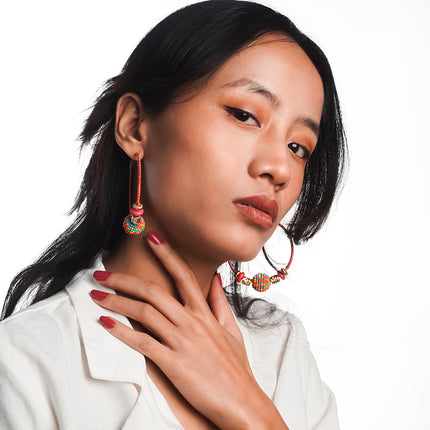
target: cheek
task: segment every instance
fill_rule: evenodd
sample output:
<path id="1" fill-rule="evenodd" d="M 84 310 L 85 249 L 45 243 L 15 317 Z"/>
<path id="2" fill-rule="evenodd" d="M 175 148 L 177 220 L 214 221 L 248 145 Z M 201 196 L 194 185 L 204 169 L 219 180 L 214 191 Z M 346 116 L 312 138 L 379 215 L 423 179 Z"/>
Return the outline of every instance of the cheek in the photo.
<path id="1" fill-rule="evenodd" d="M 200 116 L 200 121 L 192 123 L 184 117 L 173 121 L 163 122 L 149 137 L 143 164 L 144 168 L 144 182 L 146 201 L 158 216 L 167 208 L 184 213 L 194 212 L 201 209 L 206 205 L 211 205 L 211 199 L 207 199 L 212 193 L 216 193 L 222 183 L 232 180 L 227 176 L 234 162 L 228 151 L 228 139 L 223 134 L 223 130 L 216 127 L 214 123 L 206 120 Z"/>
<path id="2" fill-rule="evenodd" d="M 282 198 L 282 207 L 284 208 L 282 218 L 284 217 L 294 204 L 297 200 L 300 194 L 302 188 L 304 176 L 304 171 L 302 166 L 292 169 L 290 180 L 288 185 L 286 189 L 284 190 Z"/>

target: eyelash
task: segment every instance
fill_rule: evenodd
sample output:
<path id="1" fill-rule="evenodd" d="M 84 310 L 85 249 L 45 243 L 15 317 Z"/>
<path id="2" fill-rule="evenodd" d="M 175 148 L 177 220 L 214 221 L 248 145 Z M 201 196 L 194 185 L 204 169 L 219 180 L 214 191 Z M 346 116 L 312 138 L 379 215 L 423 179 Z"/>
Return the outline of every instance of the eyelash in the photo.
<path id="1" fill-rule="evenodd" d="M 295 150 L 300 150 L 300 149 L 304 152 L 303 156 L 297 155 L 300 158 L 306 161 L 309 160 L 309 159 L 311 155 L 309 150 L 304 146 L 294 142 L 290 143 L 289 142 L 288 147 L 296 154 L 297 154 Z"/>
<path id="2" fill-rule="evenodd" d="M 233 116 L 234 118 L 243 123 L 247 123 L 245 122 L 250 118 L 251 118 L 255 121 L 259 128 L 260 126 L 260 122 L 250 113 L 244 110 L 237 108 L 236 108 L 229 106 L 225 106 L 225 108 L 229 114 Z M 242 118 L 239 118 L 240 115 L 242 115 Z M 246 116 L 246 119 L 243 118 L 243 116 Z"/>
<path id="3" fill-rule="evenodd" d="M 260 122 L 250 113 L 242 109 L 236 108 L 229 106 L 225 106 L 227 112 L 240 122 L 245 123 L 251 117 L 257 124 L 260 128 Z M 304 153 L 302 156 L 298 155 L 297 156 L 305 161 L 309 160 L 311 154 L 309 150 L 304 146 L 294 142 L 288 144 L 288 146 L 292 151 L 293 153 L 297 154 L 297 151 L 301 149 Z M 243 116 L 239 119 L 240 114 Z M 245 115 L 246 119 L 242 117 Z"/>

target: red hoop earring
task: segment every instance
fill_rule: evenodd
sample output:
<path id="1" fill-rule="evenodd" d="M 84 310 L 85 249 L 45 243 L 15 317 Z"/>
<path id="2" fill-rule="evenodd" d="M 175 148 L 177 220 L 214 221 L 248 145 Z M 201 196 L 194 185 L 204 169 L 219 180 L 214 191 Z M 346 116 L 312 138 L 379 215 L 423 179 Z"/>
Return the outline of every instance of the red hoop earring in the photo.
<path id="1" fill-rule="evenodd" d="M 273 268 L 277 271 L 277 275 L 270 276 L 264 273 L 258 273 L 251 278 L 245 276 L 245 273 L 235 269 L 233 265 L 229 259 L 228 261 L 229 265 L 232 270 L 233 271 L 237 281 L 247 286 L 251 285 L 255 290 L 259 292 L 263 292 L 269 289 L 272 284 L 280 282 L 280 280 L 284 280 L 287 275 L 293 259 L 294 253 L 294 245 L 293 240 L 289 237 L 291 249 L 291 253 L 290 258 L 288 263 L 285 267 L 278 270 L 274 265 L 269 259 L 265 250 L 263 246 L 263 252 L 266 259 Z M 281 224 L 278 225 L 286 232 L 286 228 Z"/>
<path id="2" fill-rule="evenodd" d="M 141 164 L 140 157 L 138 153 L 136 153 L 137 171 L 137 191 L 136 202 L 131 207 L 131 194 L 132 174 L 133 160 L 130 160 L 129 187 L 129 200 L 130 214 L 126 216 L 123 222 L 123 227 L 126 233 L 130 235 L 136 235 L 141 234 L 145 227 L 145 222 L 142 216 L 144 212 L 143 207 L 140 201 L 141 193 Z"/>

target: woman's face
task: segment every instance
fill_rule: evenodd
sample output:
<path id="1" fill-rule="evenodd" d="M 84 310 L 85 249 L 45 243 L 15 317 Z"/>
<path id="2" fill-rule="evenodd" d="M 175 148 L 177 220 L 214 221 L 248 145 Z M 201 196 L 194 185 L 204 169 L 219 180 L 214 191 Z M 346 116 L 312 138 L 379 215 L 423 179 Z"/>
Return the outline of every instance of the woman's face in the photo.
<path id="1" fill-rule="evenodd" d="M 223 261 L 230 259 L 245 261 L 254 258 L 299 196 L 307 158 L 315 149 L 324 96 L 321 78 L 310 60 L 297 44 L 279 35 L 267 35 L 229 60 L 216 74 L 207 87 L 192 98 L 173 104 L 159 116 L 147 120 L 147 132 L 143 163 L 143 200 L 148 227 L 157 231 L 179 249 L 198 252 L 201 258 Z"/>

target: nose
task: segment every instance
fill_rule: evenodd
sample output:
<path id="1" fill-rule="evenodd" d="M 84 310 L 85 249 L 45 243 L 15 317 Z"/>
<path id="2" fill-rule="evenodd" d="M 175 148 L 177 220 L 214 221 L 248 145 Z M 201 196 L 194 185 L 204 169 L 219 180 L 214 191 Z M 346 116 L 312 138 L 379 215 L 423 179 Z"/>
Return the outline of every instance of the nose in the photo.
<path id="1" fill-rule="evenodd" d="M 288 146 L 285 141 L 280 142 L 273 140 L 265 143 L 260 142 L 258 146 L 259 150 L 255 154 L 249 165 L 248 170 L 249 175 L 254 178 L 260 177 L 263 178 L 267 178 L 273 185 L 276 191 L 286 188 L 289 182 L 291 174 L 291 170 Z"/>

